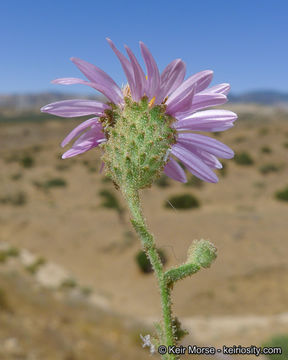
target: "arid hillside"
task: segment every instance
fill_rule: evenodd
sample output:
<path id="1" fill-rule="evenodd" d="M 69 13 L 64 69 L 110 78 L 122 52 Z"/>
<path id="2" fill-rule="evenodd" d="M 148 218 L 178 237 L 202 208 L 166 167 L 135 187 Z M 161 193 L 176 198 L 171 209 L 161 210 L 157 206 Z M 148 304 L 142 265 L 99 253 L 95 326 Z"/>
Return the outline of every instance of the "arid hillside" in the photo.
<path id="1" fill-rule="evenodd" d="M 100 172 L 100 152 L 95 150 L 73 159 L 61 160 L 62 150 L 59 145 L 64 136 L 80 121 L 53 118 L 37 123 L 34 113 L 33 122 L 12 122 L 0 123 L 0 242 L 17 249 L 24 249 L 36 255 L 29 265 L 33 269 L 25 272 L 3 270 L 11 260 L 0 255 L 0 288 L 6 293 L 13 312 L 23 321 L 22 333 L 18 333 L 9 312 L 1 313 L 0 339 L 19 338 L 27 349 L 42 343 L 36 355 L 22 359 L 89 360 L 101 340 L 98 326 L 104 326 L 106 335 L 122 343 L 121 357 L 104 347 L 100 358 L 115 359 L 135 357 L 134 350 L 140 348 L 140 343 L 124 336 L 125 319 L 147 328 L 160 314 L 159 298 L 153 274 L 143 274 L 134 259 L 141 246 L 129 223 L 129 216 L 120 194 Z M 218 345 L 225 343 L 260 344 L 276 332 L 288 332 L 288 318 L 276 318 L 288 312 L 288 243 L 287 239 L 288 195 L 288 113 L 271 107 L 235 105 L 228 108 L 240 113 L 235 127 L 223 133 L 209 134 L 230 146 L 236 153 L 235 160 L 223 161 L 225 169 L 218 171 L 219 184 L 207 184 L 190 177 L 188 184 L 184 185 L 163 177 L 153 187 L 142 192 L 143 205 L 147 221 L 167 259 L 166 267 L 169 267 L 185 261 L 188 248 L 193 239 L 205 238 L 213 242 L 218 250 L 218 257 L 212 267 L 178 284 L 173 291 L 174 312 L 193 332 L 193 341 Z M 97 313 L 84 304 L 74 306 L 65 300 L 58 304 L 49 290 L 34 289 L 27 300 L 26 283 L 29 290 L 42 268 L 50 262 L 61 266 L 67 274 L 63 286 L 85 288 L 86 292 L 102 300 L 101 321 L 96 324 Z M 172 196 L 190 194 L 199 201 L 199 206 L 184 210 L 173 206 Z M 74 347 L 78 340 L 94 344 L 85 357 L 79 357 Z M 36 326 L 30 334 L 31 340 L 24 340 L 25 325 L 39 319 L 40 336 Z M 59 346 L 73 349 L 71 354 L 67 351 L 52 352 Z M 138 358 L 149 355 L 139 350 Z M 42 350 L 48 356 L 38 357 Z M 107 205 L 107 195 L 113 204 Z M 8 355 L 2 359 L 17 359 Z M 45 342 L 46 331 L 50 340 Z"/>

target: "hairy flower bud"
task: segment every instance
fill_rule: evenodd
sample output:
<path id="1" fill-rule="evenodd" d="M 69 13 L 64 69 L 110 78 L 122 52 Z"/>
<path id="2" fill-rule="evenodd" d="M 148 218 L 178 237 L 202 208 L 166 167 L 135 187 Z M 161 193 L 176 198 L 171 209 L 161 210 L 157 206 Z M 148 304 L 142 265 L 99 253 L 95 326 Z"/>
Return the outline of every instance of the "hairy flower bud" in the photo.
<path id="1" fill-rule="evenodd" d="M 200 240 L 194 240 L 188 251 L 187 263 L 192 263 L 197 264 L 201 267 L 206 268 L 210 267 L 210 266 L 217 256 L 217 249 L 210 241 L 202 239 Z"/>
<path id="2" fill-rule="evenodd" d="M 217 249 L 215 247 L 211 242 L 207 240 L 202 239 L 200 240 L 194 240 L 192 244 L 188 250 L 188 254 L 186 263 L 180 265 L 174 268 L 169 269 L 165 273 L 165 280 L 169 286 L 177 281 L 189 276 L 197 272 L 202 268 L 208 268 L 216 258 L 216 253 Z"/>

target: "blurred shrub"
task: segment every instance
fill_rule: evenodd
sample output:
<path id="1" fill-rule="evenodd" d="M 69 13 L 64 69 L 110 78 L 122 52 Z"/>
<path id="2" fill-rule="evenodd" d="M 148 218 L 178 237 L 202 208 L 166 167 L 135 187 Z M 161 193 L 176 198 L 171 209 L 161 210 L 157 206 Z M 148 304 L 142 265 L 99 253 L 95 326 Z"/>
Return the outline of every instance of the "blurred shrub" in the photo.
<path id="1" fill-rule="evenodd" d="M 217 137 L 221 137 L 222 136 L 222 132 L 212 132 L 213 136 Z"/>
<path id="2" fill-rule="evenodd" d="M 242 151 L 244 152 L 237 153 L 235 154 L 234 161 L 239 165 L 251 165 L 255 162 L 254 161 L 249 153 Z"/>
<path id="3" fill-rule="evenodd" d="M 87 166 L 88 171 L 91 172 L 97 172 L 97 166 L 99 163 L 99 161 L 95 160 L 91 161 L 87 160 L 83 160 L 82 163 L 86 168 Z"/>
<path id="4" fill-rule="evenodd" d="M 275 194 L 276 199 L 283 201 L 288 201 L 288 186 L 286 186 L 283 190 L 277 191 Z"/>
<path id="5" fill-rule="evenodd" d="M 49 180 L 48 180 L 44 183 L 46 188 L 57 187 L 63 187 L 67 186 L 67 183 L 65 179 L 61 178 L 53 178 Z"/>
<path id="6" fill-rule="evenodd" d="M 101 182 L 104 183 L 112 183 L 112 181 L 109 177 L 105 176 L 104 175 L 101 179 Z"/>
<path id="7" fill-rule="evenodd" d="M 185 337 L 185 336 L 189 334 L 189 332 L 185 329 L 182 328 L 182 324 L 181 323 L 177 317 L 174 317 L 172 321 L 173 327 L 173 329 L 175 337 L 178 341 Z"/>
<path id="8" fill-rule="evenodd" d="M 283 147 L 286 148 L 288 148 L 288 142 L 284 142 L 286 143 L 283 143 Z"/>
<path id="9" fill-rule="evenodd" d="M 259 134 L 260 136 L 264 136 L 269 134 L 269 129 L 267 127 L 263 127 L 259 129 Z"/>
<path id="10" fill-rule="evenodd" d="M 93 292 L 93 290 L 89 287 L 81 287 L 81 291 L 84 296 L 90 296 Z"/>
<path id="11" fill-rule="evenodd" d="M 5 291 L 1 288 L 0 289 L 0 312 L 2 311 L 11 312 L 11 307 L 8 301 Z"/>
<path id="12" fill-rule="evenodd" d="M 16 173 L 11 175 L 11 180 L 16 181 L 17 181 L 22 178 L 22 173 Z"/>
<path id="13" fill-rule="evenodd" d="M 234 143 L 242 143 L 246 141 L 247 139 L 247 137 L 243 135 L 240 135 L 234 138 Z"/>
<path id="14" fill-rule="evenodd" d="M 262 345 L 262 347 L 274 347 L 281 348 L 282 350 L 282 354 L 272 354 L 266 355 L 267 358 L 273 360 L 278 360 L 287 359 L 288 357 L 288 335 L 276 335 Z"/>
<path id="15" fill-rule="evenodd" d="M 183 184 L 185 185 L 184 186 L 199 188 L 202 188 L 204 184 L 204 181 L 195 176 L 190 176 L 192 177 L 189 177 L 187 182 Z"/>
<path id="16" fill-rule="evenodd" d="M 266 174 L 280 171 L 283 168 L 281 167 L 283 166 L 272 163 L 267 163 L 269 164 L 265 164 L 261 166 L 260 166 L 259 170 L 261 174 Z"/>
<path id="17" fill-rule="evenodd" d="M 5 263 L 8 257 L 6 253 L 6 251 L 2 250 L 0 252 L 0 263 Z"/>
<path id="18" fill-rule="evenodd" d="M 258 182 L 254 182 L 253 185 L 253 186 L 257 188 L 262 189 L 266 187 L 266 183 L 262 181 L 256 181 Z"/>
<path id="19" fill-rule="evenodd" d="M 19 255 L 19 251 L 18 249 L 14 247 L 10 247 L 10 248 L 3 250 L 0 251 L 0 255 L 1 254 L 7 258 L 10 257 L 18 257 Z"/>
<path id="20" fill-rule="evenodd" d="M 222 167 L 223 168 L 219 169 L 219 175 L 222 175 L 220 176 L 225 177 L 227 174 L 227 168 L 228 170 L 227 164 L 226 162 L 222 162 Z"/>
<path id="21" fill-rule="evenodd" d="M 34 166 L 35 165 L 35 161 L 33 157 L 30 155 L 25 155 L 19 159 L 19 161 L 20 165 L 21 165 L 25 168 L 30 168 Z"/>
<path id="22" fill-rule="evenodd" d="M 101 206 L 108 208 L 117 209 L 117 211 L 120 207 L 120 205 L 117 199 L 112 192 L 106 189 L 104 189 L 99 191 L 99 195 L 103 198 L 103 203 L 102 201 Z"/>
<path id="23" fill-rule="evenodd" d="M 104 189 L 99 191 L 99 195 L 101 196 L 103 200 L 101 204 L 101 206 L 107 208 L 116 210 L 121 220 L 124 220 L 122 219 L 124 211 L 124 210 L 118 201 L 118 200 L 114 194 L 109 190 L 108 189 Z"/>
<path id="24" fill-rule="evenodd" d="M 261 152 L 264 153 L 269 154 L 267 153 L 272 153 L 272 149 L 268 146 L 266 145 L 261 147 Z"/>
<path id="25" fill-rule="evenodd" d="M 10 248 L 0 250 L 0 263 L 5 263 L 6 261 L 9 257 L 18 257 L 19 255 L 19 251 L 18 249 L 14 247 L 10 247 Z"/>
<path id="26" fill-rule="evenodd" d="M 34 261 L 35 262 L 30 265 L 26 266 L 26 270 L 30 273 L 32 274 L 36 274 L 40 267 L 44 265 L 46 262 L 46 260 L 44 258 L 40 257 Z"/>
<path id="27" fill-rule="evenodd" d="M 34 145 L 32 148 L 32 151 L 35 152 L 39 152 L 43 150 L 43 146 L 39 144 L 38 145 Z"/>
<path id="28" fill-rule="evenodd" d="M 155 184 L 159 187 L 165 188 L 166 187 L 170 186 L 170 183 L 168 177 L 166 175 L 162 174 L 155 182 Z"/>
<path id="29" fill-rule="evenodd" d="M 65 179 L 58 177 L 60 178 L 54 178 L 47 180 L 43 182 L 34 181 L 34 185 L 40 189 L 45 190 L 49 190 L 50 188 L 59 187 L 63 187 L 67 186 L 67 182 Z"/>
<path id="30" fill-rule="evenodd" d="M 8 204 L 16 206 L 21 206 L 25 204 L 26 204 L 27 200 L 26 194 L 25 193 L 20 191 L 20 192 L 17 193 L 12 195 L 7 195 L 3 197 L 0 197 L 0 204 Z"/>
<path id="31" fill-rule="evenodd" d="M 70 168 L 70 163 L 68 161 L 64 162 L 63 160 L 63 162 L 56 165 L 55 168 L 56 170 L 60 171 L 64 171 Z"/>
<path id="32" fill-rule="evenodd" d="M 165 206 L 166 208 L 170 209 L 172 208 L 171 205 L 176 209 L 186 210 L 187 209 L 197 208 L 200 207 L 200 203 L 198 199 L 193 195 L 189 194 L 184 194 L 180 195 L 175 195 L 171 197 L 168 200 L 168 204 L 166 201 Z"/>
<path id="33" fill-rule="evenodd" d="M 26 168 L 30 168 L 34 166 L 35 165 L 35 161 L 34 157 L 27 152 L 27 150 L 26 149 L 24 155 L 23 153 L 17 152 L 10 154 L 7 158 L 6 156 L 5 160 L 7 163 L 18 162 L 22 167 Z M 33 147 L 32 150 L 33 152 Z"/>
<path id="34" fill-rule="evenodd" d="M 146 254 L 143 250 L 140 250 L 137 254 L 135 258 L 137 264 L 140 269 L 143 273 L 149 273 L 153 272 L 153 269 L 151 263 Z M 161 249 L 157 249 L 157 251 L 161 260 L 163 265 L 165 265 L 167 261 L 167 258 L 164 251 Z"/>
<path id="35" fill-rule="evenodd" d="M 125 231 L 123 235 L 124 235 L 123 237 L 123 241 L 124 247 L 128 247 L 132 245 L 136 240 L 137 242 L 136 236 L 135 238 L 134 232 L 127 230 L 129 231 Z"/>
<path id="36" fill-rule="evenodd" d="M 66 279 L 61 283 L 60 287 L 64 289 L 71 289 L 77 287 L 77 283 L 75 279 L 72 278 L 68 278 Z"/>

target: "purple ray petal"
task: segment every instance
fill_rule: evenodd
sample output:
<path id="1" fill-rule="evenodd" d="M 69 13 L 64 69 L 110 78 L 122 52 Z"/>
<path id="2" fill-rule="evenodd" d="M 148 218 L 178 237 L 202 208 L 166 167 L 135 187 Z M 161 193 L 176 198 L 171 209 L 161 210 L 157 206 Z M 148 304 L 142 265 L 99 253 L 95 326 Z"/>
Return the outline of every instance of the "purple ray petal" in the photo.
<path id="1" fill-rule="evenodd" d="M 82 84 L 88 86 L 89 86 L 100 92 L 104 95 L 112 102 L 116 104 L 120 104 L 123 103 L 123 96 L 121 92 L 121 98 L 117 95 L 111 91 L 111 88 L 108 88 L 103 85 L 102 85 L 87 81 L 77 78 L 59 78 L 52 81 L 51 82 L 51 83 L 63 85 Z"/>
<path id="2" fill-rule="evenodd" d="M 207 165 L 211 168 L 214 169 L 220 169 L 223 167 L 220 161 L 213 155 L 205 151 L 194 148 L 193 151 L 191 147 L 189 147 L 189 149 L 183 144 L 182 144 L 187 150 L 191 151 L 196 155 Z"/>
<path id="3" fill-rule="evenodd" d="M 201 92 L 201 94 L 208 93 L 217 93 L 221 94 L 226 95 L 229 93 L 230 89 L 230 84 L 226 83 L 222 83 L 217 85 L 216 85 L 206 89 Z"/>
<path id="4" fill-rule="evenodd" d="M 191 108 L 184 113 L 178 116 L 179 119 L 182 118 L 190 116 L 193 113 L 199 110 L 204 109 L 208 107 L 219 105 L 221 105 L 227 102 L 227 98 L 226 96 L 222 94 L 213 93 L 201 94 L 199 93 L 194 96 Z"/>
<path id="5" fill-rule="evenodd" d="M 96 126 L 92 126 L 90 130 L 89 130 L 83 134 L 77 139 L 69 150 L 65 152 L 62 156 L 63 159 L 75 156 L 76 155 L 83 153 L 93 148 L 98 146 L 98 145 L 103 142 L 107 140 L 104 136 L 103 138 L 103 133 L 100 133 L 98 127 Z"/>
<path id="6" fill-rule="evenodd" d="M 135 83 L 133 67 L 132 66 L 128 59 L 118 50 L 110 38 L 106 38 L 110 46 L 118 58 L 125 73 L 131 92 L 132 98 L 135 100 L 137 97 L 137 93 L 135 89 L 136 87 Z"/>
<path id="7" fill-rule="evenodd" d="M 213 73 L 212 71 L 206 70 L 208 71 L 203 71 L 192 76 L 183 82 L 169 97 L 166 103 L 168 105 L 166 106 L 171 105 L 174 103 L 175 99 L 178 99 L 189 91 L 193 88 L 195 88 L 195 93 L 199 92 L 200 90 L 198 89 L 202 89 L 209 85 L 212 79 Z"/>
<path id="8" fill-rule="evenodd" d="M 187 178 L 185 172 L 182 168 L 177 162 L 171 156 L 168 162 L 164 168 L 164 173 L 168 176 L 175 180 L 180 182 L 185 183 L 187 182 Z"/>
<path id="9" fill-rule="evenodd" d="M 60 146 L 64 147 L 73 139 L 79 135 L 82 131 L 91 126 L 94 125 L 98 127 L 100 133 L 102 129 L 102 124 L 100 123 L 98 118 L 92 118 L 83 122 L 72 130 L 65 138 L 62 142 Z M 103 132 L 102 135 L 103 137 Z"/>
<path id="10" fill-rule="evenodd" d="M 78 84 L 82 84 L 90 86 L 92 86 L 89 84 L 93 84 L 91 82 L 83 80 L 79 78 L 74 78 L 68 77 L 70 78 L 58 78 L 51 81 L 51 83 L 56 84 L 65 85 Z"/>
<path id="11" fill-rule="evenodd" d="M 195 93 L 195 88 L 191 87 L 193 88 L 188 88 L 183 92 L 182 92 L 177 96 L 179 97 L 174 98 L 173 102 L 171 102 L 167 105 L 166 112 L 166 113 L 171 115 L 173 116 L 177 114 L 175 113 L 181 112 L 181 113 L 186 111 L 191 108 L 193 100 L 193 97 Z"/>
<path id="12" fill-rule="evenodd" d="M 218 181 L 217 177 L 211 169 L 196 155 L 182 146 L 177 143 L 177 144 L 173 145 L 172 150 L 172 154 L 178 158 L 187 168 L 192 174 L 205 181 L 214 183 Z"/>
<path id="13" fill-rule="evenodd" d="M 194 148 L 206 151 L 218 157 L 228 159 L 233 158 L 234 152 L 226 145 L 215 139 L 199 134 L 185 133 L 178 134 L 177 142 L 182 145 L 185 145 L 186 148 Z"/>
<path id="14" fill-rule="evenodd" d="M 77 147 L 81 146 L 82 147 L 89 147 L 92 145 L 98 146 L 99 143 L 104 141 L 106 141 L 105 134 L 104 136 L 103 132 L 99 131 L 99 126 L 98 124 L 96 125 L 92 125 L 90 129 L 83 134 L 74 142 L 73 147 L 77 146 Z"/>
<path id="15" fill-rule="evenodd" d="M 75 117 L 89 115 L 93 114 L 94 115 L 101 116 L 104 110 L 109 108 L 109 106 L 105 104 L 91 100 L 84 100 L 76 99 L 74 100 L 67 100 L 55 102 L 47 105 L 41 108 L 41 111 L 44 112 L 63 117 Z"/>
<path id="16" fill-rule="evenodd" d="M 167 66 L 163 71 L 161 75 L 161 87 L 159 95 L 159 99 L 160 103 L 162 101 L 176 89 L 180 86 L 183 81 L 185 77 L 186 70 L 186 66 L 184 62 L 180 59 L 176 59 L 169 64 Z"/>
<path id="17" fill-rule="evenodd" d="M 157 102 L 158 102 L 158 95 L 160 88 L 160 75 L 158 67 L 152 55 L 149 50 L 143 42 L 140 42 L 140 45 L 141 53 L 145 63 L 147 71 L 147 85 L 145 91 L 149 99 L 155 97 Z"/>
<path id="18" fill-rule="evenodd" d="M 212 80 L 213 76 L 213 71 L 211 70 L 204 70 L 193 75 L 189 78 L 188 77 L 187 81 L 189 80 L 190 83 L 196 84 L 196 93 L 203 91 L 204 89 L 208 87 Z"/>
<path id="19" fill-rule="evenodd" d="M 102 160 L 99 172 L 100 175 L 103 171 L 105 166 L 105 164 Z"/>
<path id="20" fill-rule="evenodd" d="M 131 50 L 126 46 L 125 47 L 125 48 L 129 57 L 132 67 L 133 67 L 135 84 L 135 101 L 138 101 L 143 97 L 145 89 L 146 83 L 145 75 L 135 56 Z"/>
<path id="21" fill-rule="evenodd" d="M 185 118 L 180 117 L 181 120 L 174 123 L 174 127 L 179 131 L 183 130 L 204 131 L 214 132 L 217 131 L 223 131 L 228 129 L 232 127 L 234 122 L 237 118 L 236 114 L 230 111 L 226 110 L 207 110 L 205 111 L 197 112 Z"/>
<path id="22" fill-rule="evenodd" d="M 111 77 L 102 70 L 94 65 L 87 62 L 83 60 L 76 58 L 71 58 L 71 60 L 87 78 L 89 80 L 97 86 L 102 93 L 106 96 L 113 102 L 117 104 L 122 102 L 123 96 L 121 90 Z"/>

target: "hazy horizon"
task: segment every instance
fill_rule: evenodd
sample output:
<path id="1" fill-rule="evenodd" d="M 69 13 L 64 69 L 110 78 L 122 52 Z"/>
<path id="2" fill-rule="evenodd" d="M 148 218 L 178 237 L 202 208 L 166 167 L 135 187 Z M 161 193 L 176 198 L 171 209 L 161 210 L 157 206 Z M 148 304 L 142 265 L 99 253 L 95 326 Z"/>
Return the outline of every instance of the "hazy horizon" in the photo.
<path id="1" fill-rule="evenodd" d="M 83 91 L 73 91 L 67 87 L 66 89 L 55 89 L 53 90 L 49 89 L 45 89 L 37 91 L 26 91 L 28 92 L 22 91 L 23 92 L 17 91 L 13 91 L 5 93 L 6 92 L 0 92 L 0 96 L 22 96 L 20 95 L 26 96 L 24 95 L 30 96 L 28 95 L 34 96 L 44 94 L 61 94 L 65 95 L 65 94 L 73 96 L 73 95 L 86 96 L 84 95 L 91 96 L 95 95 L 98 96 L 102 94 L 100 93 L 95 90 L 89 90 L 88 88 L 86 92 L 84 87 Z M 262 94 L 270 93 L 282 95 L 288 95 L 288 88 L 287 91 L 275 90 L 277 89 L 262 88 L 264 89 L 248 89 L 245 91 L 239 92 L 235 92 L 232 88 L 228 96 L 229 98 L 229 95 L 236 96 L 236 97 L 248 94 L 252 94 L 257 93 L 257 94 L 264 93 Z"/>

